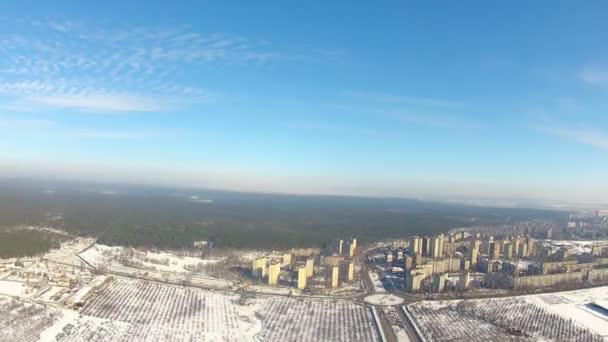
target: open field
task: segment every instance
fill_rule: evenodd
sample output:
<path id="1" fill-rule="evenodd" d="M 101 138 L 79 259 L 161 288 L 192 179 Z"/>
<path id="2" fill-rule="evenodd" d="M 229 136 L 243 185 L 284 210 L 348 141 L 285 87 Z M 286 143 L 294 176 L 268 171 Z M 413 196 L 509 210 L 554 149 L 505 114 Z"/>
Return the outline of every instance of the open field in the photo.
<path id="1" fill-rule="evenodd" d="M 608 299 L 608 286 L 574 291 L 493 299 L 440 301 L 436 302 L 425 301 L 409 305 L 405 308 L 413 317 L 416 324 L 426 339 L 436 341 L 486 341 L 519 340 L 586 341 L 608 341 L 608 317 L 602 309 L 596 309 L 594 303 Z"/>
<path id="2" fill-rule="evenodd" d="M 0 296 L 0 340 L 21 341 L 90 341 L 99 342 L 122 341 L 279 341 L 352 341 L 373 342 L 380 341 L 375 322 L 369 307 L 342 300 L 325 300 L 297 299 L 285 297 L 267 297 L 255 298 L 140 280 L 117 278 L 88 301 L 80 312 L 66 309 L 27 303 Z"/>

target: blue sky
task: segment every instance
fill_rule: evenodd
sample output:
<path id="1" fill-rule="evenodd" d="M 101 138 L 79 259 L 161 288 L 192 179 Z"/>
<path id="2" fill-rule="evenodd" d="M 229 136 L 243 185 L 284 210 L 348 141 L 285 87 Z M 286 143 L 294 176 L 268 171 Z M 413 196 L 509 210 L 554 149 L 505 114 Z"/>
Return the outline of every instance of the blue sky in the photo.
<path id="1" fill-rule="evenodd" d="M 429 198 L 484 197 L 600 201 L 608 188 L 608 47 L 606 43 L 608 3 L 602 1 L 572 2 L 549 1 L 494 3 L 480 2 L 293 2 L 145 2 L 106 1 L 102 2 L 62 1 L 46 2 L 4 1 L 0 8 L 0 174 L 131 181 L 261 191 L 412 196 Z"/>

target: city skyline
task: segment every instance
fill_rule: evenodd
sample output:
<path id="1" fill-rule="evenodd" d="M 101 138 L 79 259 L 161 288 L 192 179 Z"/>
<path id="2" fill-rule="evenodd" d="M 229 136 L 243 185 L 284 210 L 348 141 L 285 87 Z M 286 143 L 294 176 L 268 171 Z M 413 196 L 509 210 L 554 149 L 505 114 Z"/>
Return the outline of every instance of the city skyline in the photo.
<path id="1" fill-rule="evenodd" d="M 269 5 L 190 3 L 179 7 L 152 1 L 146 7 L 112 1 L 95 5 L 61 0 L 52 4 L 5 3 L 0 18 L 0 161 L 0 176 L 48 177 L 217 188 L 248 191 L 443 198 L 506 198 L 601 203 L 608 186 L 603 175 L 608 168 L 608 102 L 608 49 L 602 40 L 608 26 L 601 14 L 608 9 L 605 3 L 521 2 L 509 8 L 477 2 L 456 5 L 441 4 L 441 12 L 433 5 L 387 3 L 376 6 L 357 6 L 347 2 Z"/>

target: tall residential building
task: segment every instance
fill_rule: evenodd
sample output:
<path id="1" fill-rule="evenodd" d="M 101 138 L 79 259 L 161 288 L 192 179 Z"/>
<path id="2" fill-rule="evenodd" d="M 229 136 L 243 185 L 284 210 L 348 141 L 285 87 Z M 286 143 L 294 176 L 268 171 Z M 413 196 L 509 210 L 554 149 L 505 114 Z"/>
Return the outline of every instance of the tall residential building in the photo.
<path id="1" fill-rule="evenodd" d="M 354 257 L 355 252 L 356 242 L 354 245 L 351 241 L 349 244 L 348 242 L 348 257 Z"/>
<path id="2" fill-rule="evenodd" d="M 459 280 L 458 286 L 459 290 L 463 291 L 467 289 L 468 289 L 470 281 L 470 274 L 469 272 L 465 272 L 460 275 Z"/>
<path id="3" fill-rule="evenodd" d="M 430 253 L 430 247 L 431 243 L 429 238 L 428 237 L 424 237 L 422 240 L 422 249 L 421 251 L 422 255 L 428 256 Z"/>
<path id="4" fill-rule="evenodd" d="M 334 241 L 334 250 L 340 255 L 342 255 L 343 251 L 343 249 L 344 241 L 341 239 L 337 239 L 335 240 Z"/>
<path id="5" fill-rule="evenodd" d="M 298 289 L 302 289 L 306 288 L 307 278 L 307 267 L 303 266 L 298 269 Z"/>
<path id="6" fill-rule="evenodd" d="M 413 237 L 411 242 L 410 245 L 410 250 L 412 254 L 421 253 L 421 251 L 419 248 L 419 242 L 420 238 L 418 237 Z"/>
<path id="7" fill-rule="evenodd" d="M 308 258 L 306 261 L 306 275 L 307 277 L 311 277 L 313 276 L 314 268 L 314 259 L 312 258 Z"/>
<path id="8" fill-rule="evenodd" d="M 505 256 L 510 259 L 513 257 L 513 247 L 511 243 L 508 244 L 504 246 L 505 250 Z"/>
<path id="9" fill-rule="evenodd" d="M 331 288 L 335 288 L 338 287 L 339 279 L 339 267 L 337 266 L 333 266 L 330 271 L 331 273 L 330 284 Z"/>
<path id="10" fill-rule="evenodd" d="M 346 276 L 347 281 L 354 281 L 354 263 L 352 262 L 348 262 L 347 265 L 347 278 Z"/>
<path id="11" fill-rule="evenodd" d="M 253 260 L 252 267 L 252 273 L 254 277 L 262 278 L 266 276 L 266 263 L 267 261 L 265 257 L 261 257 L 263 258 L 258 258 Z"/>
<path id="12" fill-rule="evenodd" d="M 434 292 L 442 292 L 443 290 L 448 277 L 448 273 L 445 273 L 441 274 L 437 274 L 433 275 L 432 284 L 432 288 Z"/>
<path id="13" fill-rule="evenodd" d="M 471 265 L 473 266 L 477 265 L 480 251 L 481 244 L 481 240 L 474 240 L 471 247 L 470 254 L 469 256 Z"/>
<path id="14" fill-rule="evenodd" d="M 275 262 L 277 263 L 271 263 L 269 266 L 268 284 L 272 286 L 274 286 L 278 285 L 278 280 L 281 268 L 281 263 Z"/>
<path id="15" fill-rule="evenodd" d="M 520 258 L 524 258 L 528 256 L 528 246 L 527 244 L 522 242 L 520 246 L 519 247 L 519 251 L 518 255 Z"/>
<path id="16" fill-rule="evenodd" d="M 404 257 L 404 262 L 405 270 L 408 271 L 412 269 L 413 263 L 413 258 L 410 256 L 408 255 Z"/>
<path id="17" fill-rule="evenodd" d="M 408 273 L 405 278 L 406 288 L 407 292 L 415 292 L 420 291 L 422 282 L 426 276 L 424 273 Z"/>
<path id="18" fill-rule="evenodd" d="M 512 241 L 512 249 L 513 255 L 518 256 L 519 254 L 520 241 L 519 238 L 517 238 Z"/>
<path id="19" fill-rule="evenodd" d="M 432 237 L 430 241 L 431 245 L 430 246 L 429 255 L 434 258 L 439 258 L 440 256 L 440 244 L 441 246 L 440 238 L 438 237 Z"/>
<path id="20" fill-rule="evenodd" d="M 438 253 L 438 257 L 442 257 L 444 252 L 444 248 L 445 238 L 443 234 L 439 236 L 439 242 Z"/>
<path id="21" fill-rule="evenodd" d="M 423 240 L 422 238 L 418 238 L 418 252 L 416 253 L 421 254 L 422 254 L 423 248 Z"/>
<path id="22" fill-rule="evenodd" d="M 356 251 L 357 245 L 357 239 L 355 238 L 351 238 L 350 241 L 351 244 Z"/>
<path id="23" fill-rule="evenodd" d="M 286 267 L 290 265 L 291 263 L 291 254 L 289 253 L 284 253 L 282 257 L 282 260 L 281 267 Z"/>
<path id="24" fill-rule="evenodd" d="M 490 257 L 492 260 L 496 260 L 499 259 L 500 255 L 500 243 L 497 241 L 495 241 L 490 244 Z"/>
<path id="25" fill-rule="evenodd" d="M 527 240 L 527 256 L 533 254 L 534 254 L 534 240 L 532 238 L 528 237 Z"/>

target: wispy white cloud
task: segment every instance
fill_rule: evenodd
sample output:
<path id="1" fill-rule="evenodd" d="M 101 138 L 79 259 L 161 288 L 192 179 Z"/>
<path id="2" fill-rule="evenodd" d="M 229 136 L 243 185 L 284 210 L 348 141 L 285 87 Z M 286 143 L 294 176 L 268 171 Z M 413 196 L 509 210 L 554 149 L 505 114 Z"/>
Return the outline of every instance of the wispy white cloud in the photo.
<path id="1" fill-rule="evenodd" d="M 94 129 L 83 127 L 77 127 L 61 124 L 57 122 L 43 119 L 34 119 L 4 118 L 0 117 L 0 132 L 27 136 L 34 134 L 38 136 L 46 136 L 54 138 L 100 139 L 105 140 L 135 140 L 166 137 L 171 132 L 146 129 L 134 130 L 112 130 Z"/>
<path id="2" fill-rule="evenodd" d="M 463 106 L 462 102 L 452 100 L 435 98 L 416 97 L 394 94 L 370 92 L 365 92 L 357 91 L 355 92 L 347 92 L 346 94 L 351 97 L 366 101 L 380 103 L 389 105 L 404 104 L 416 106 L 431 107 L 458 107 Z"/>
<path id="3" fill-rule="evenodd" d="M 184 81 L 190 69 L 204 64 L 221 63 L 264 63 L 283 58 L 285 54 L 271 49 L 269 44 L 234 35 L 215 33 L 205 34 L 186 28 L 163 29 L 125 26 L 116 28 L 94 27 L 68 21 L 42 20 L 38 21 L 16 20 L 14 33 L 0 33 L 0 91 L 5 98 L 0 100 L 0 106 L 7 106 L 29 108 L 36 105 L 42 105 L 81 111 L 126 112 L 156 111 L 166 108 L 168 104 L 176 106 L 205 102 L 218 96 L 199 85 Z M 18 25 L 26 25 L 27 29 L 19 30 Z"/>
<path id="4" fill-rule="evenodd" d="M 582 69 L 578 74 L 579 79 L 586 83 L 591 85 L 604 87 L 608 87 L 608 69 L 596 68 L 588 68 L 590 67 Z"/>
<path id="5" fill-rule="evenodd" d="M 575 142 L 595 147 L 596 148 L 608 151 L 608 134 L 607 134 L 596 129 L 580 125 L 571 125 L 567 126 L 563 125 L 556 125 L 544 122 L 546 123 L 532 125 L 533 128 L 541 132 L 549 134 Z"/>
<path id="6" fill-rule="evenodd" d="M 130 95 L 112 94 L 111 93 L 105 94 L 100 94 L 81 94 L 71 95 L 65 94 L 50 96 L 36 96 L 27 99 L 32 103 L 52 107 L 97 112 L 150 112 L 160 110 L 163 106 L 150 99 Z"/>
<path id="7" fill-rule="evenodd" d="M 420 126 L 443 129 L 464 130 L 471 130 L 480 128 L 482 126 L 480 122 L 471 120 L 456 116 L 447 114 L 438 115 L 436 114 L 427 114 L 407 112 L 398 110 L 396 111 L 384 111 L 387 115 L 395 120 L 405 123 Z"/>
<path id="8" fill-rule="evenodd" d="M 15 130 L 22 130 L 43 129 L 47 129 L 55 125 L 55 122 L 49 120 L 39 119 L 20 119 L 4 118 L 0 118 L 0 128 L 4 129 Z"/>

